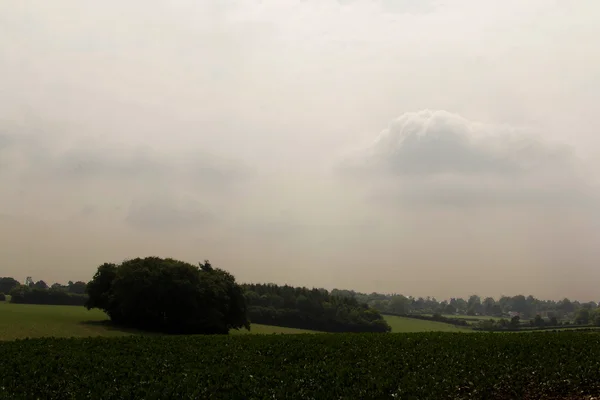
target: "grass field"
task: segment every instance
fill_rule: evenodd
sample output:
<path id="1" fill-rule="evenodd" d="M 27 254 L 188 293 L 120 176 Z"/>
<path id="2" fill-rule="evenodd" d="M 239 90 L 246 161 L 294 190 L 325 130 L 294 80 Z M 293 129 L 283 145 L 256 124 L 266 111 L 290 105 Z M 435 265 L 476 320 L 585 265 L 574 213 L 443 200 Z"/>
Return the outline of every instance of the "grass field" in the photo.
<path id="1" fill-rule="evenodd" d="M 472 332 L 471 329 L 459 327 L 449 324 L 440 322 L 424 320 L 395 316 L 385 315 L 384 318 L 392 328 L 392 333 L 419 332 Z"/>
<path id="2" fill-rule="evenodd" d="M 0 340 L 11 340 L 29 337 L 75 337 L 106 336 L 110 337 L 123 336 L 140 333 L 136 331 L 116 328 L 105 323 L 107 319 L 106 315 L 97 309 L 89 311 L 82 307 L 70 306 L 58 306 L 11 304 L 7 302 L 0 302 Z M 443 323 L 393 316 L 385 316 L 386 321 L 391 325 L 393 333 L 412 332 L 463 332 L 471 330 Z M 279 334 L 318 333 L 314 331 L 256 324 L 252 324 L 251 332 L 244 330 L 232 331 L 232 334 Z"/>
<path id="3" fill-rule="evenodd" d="M 132 330 L 117 329 L 104 323 L 107 319 L 106 315 L 98 310 L 87 310 L 83 307 L 69 306 L 58 306 L 11 304 L 7 302 L 0 302 L 0 340 L 11 340 L 29 337 L 78 337 L 101 336 L 123 336 L 139 333 Z M 297 333 L 309 333 L 313 331 L 256 324 L 252 324 L 251 331 L 243 330 L 231 332 L 238 334 L 250 333 L 263 334 L 284 333 L 288 334 Z"/>

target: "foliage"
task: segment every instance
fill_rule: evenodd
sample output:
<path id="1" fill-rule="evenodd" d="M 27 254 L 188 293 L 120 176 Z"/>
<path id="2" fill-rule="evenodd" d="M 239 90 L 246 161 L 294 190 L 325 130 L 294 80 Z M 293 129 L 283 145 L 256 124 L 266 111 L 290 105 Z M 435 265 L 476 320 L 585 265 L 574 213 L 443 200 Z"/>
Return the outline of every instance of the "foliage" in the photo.
<path id="1" fill-rule="evenodd" d="M 326 289 L 312 289 L 270 284 L 249 284 L 243 285 L 248 306 L 250 320 L 257 323 L 329 332 L 389 332 L 391 329 L 380 313 L 364 304 L 359 304 L 354 298 L 332 296 Z"/>
<path id="2" fill-rule="evenodd" d="M 6 295 L 4 293 L 0 292 L 0 301 L 6 301 Z"/>
<path id="3" fill-rule="evenodd" d="M 227 334 L 230 329 L 249 328 L 247 316 L 246 302 L 241 287 L 235 282 L 235 278 L 226 271 L 212 267 L 208 261 L 198 267 L 184 262 L 168 258 L 149 257 L 129 260 L 119 265 L 105 263 L 99 267 L 94 277 L 87 285 L 88 301 L 85 306 L 89 309 L 96 308 L 104 310 L 112 321 L 119 325 L 145 330 L 173 333 L 188 333 Z"/>
<path id="4" fill-rule="evenodd" d="M 11 277 L 0 277 L 0 292 L 6 294 L 10 293 L 11 290 L 20 285 L 20 283 L 15 279 Z"/>
<path id="5" fill-rule="evenodd" d="M 596 310 L 593 315 L 593 319 L 592 321 L 595 326 L 600 326 L 600 310 Z"/>
<path id="6" fill-rule="evenodd" d="M 388 294 L 374 293 L 368 294 L 347 290 L 333 289 L 331 295 L 354 298 L 360 303 L 365 303 L 383 313 L 399 315 L 408 314 L 442 314 L 451 315 L 455 314 L 477 316 L 501 317 L 510 318 L 509 313 L 516 313 L 523 319 L 534 318 L 536 314 L 548 319 L 566 320 L 573 319 L 577 311 L 582 308 L 593 310 L 598 309 L 598 304 L 594 302 L 581 303 L 577 301 L 572 301 L 566 298 L 560 301 L 540 300 L 531 295 L 502 296 L 498 300 L 491 297 L 482 298 L 476 295 L 469 296 L 467 300 L 460 298 L 452 298 L 448 300 L 439 301 L 433 297 L 415 297 L 398 294 Z"/>
<path id="7" fill-rule="evenodd" d="M 11 303 L 22 304 L 58 305 L 62 305 L 83 306 L 87 300 L 87 296 L 74 294 L 65 292 L 65 291 L 53 289 L 43 289 L 33 286 L 19 285 L 11 290 Z"/>
<path id="8" fill-rule="evenodd" d="M 583 324 L 588 324 L 590 320 L 590 313 L 589 309 L 585 308 L 581 308 L 577 313 L 575 319 L 575 323 L 585 325 Z"/>
<path id="9" fill-rule="evenodd" d="M 0 343 L 3 361 L 0 365 L 0 398 L 89 399 L 162 399 L 166 398 L 197 399 L 324 399 L 328 398 L 345 399 L 508 399 L 579 398 L 600 393 L 600 364 L 600 335 L 568 332 L 564 333 L 500 334 L 447 334 L 431 333 L 384 335 L 373 334 L 236 336 L 191 337 L 187 336 L 74 339 L 36 339 Z"/>
<path id="10" fill-rule="evenodd" d="M 55 283 L 50 287 L 53 289 L 61 290 L 76 294 L 85 294 L 87 285 L 85 282 L 81 281 L 73 282 L 74 281 L 69 281 L 67 285 L 63 285 L 59 283 Z"/>

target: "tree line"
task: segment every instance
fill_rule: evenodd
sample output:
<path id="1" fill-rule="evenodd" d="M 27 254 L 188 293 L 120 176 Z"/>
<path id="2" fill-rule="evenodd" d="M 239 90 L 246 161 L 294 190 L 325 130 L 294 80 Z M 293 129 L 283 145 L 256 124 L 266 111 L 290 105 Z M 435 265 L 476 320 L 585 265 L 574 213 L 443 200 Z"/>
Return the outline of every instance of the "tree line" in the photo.
<path id="1" fill-rule="evenodd" d="M 555 319 L 559 321 L 568 320 L 575 321 L 580 314 L 580 319 L 585 319 L 586 311 L 591 315 L 600 307 L 596 302 L 582 302 L 571 300 L 567 298 L 558 301 L 550 300 L 540 300 L 531 295 L 503 296 L 496 300 L 492 297 L 481 298 L 477 295 L 472 295 L 467 298 L 452 298 L 448 300 L 439 301 L 432 297 L 415 297 L 398 294 L 388 294 L 374 293 L 368 294 L 347 290 L 333 289 L 332 294 L 338 296 L 353 298 L 359 302 L 365 303 L 382 313 L 398 315 L 432 315 L 436 314 L 450 317 L 455 315 L 468 316 L 487 316 L 500 318 L 504 317 L 508 319 L 518 315 L 521 320 L 528 320 L 533 319 L 537 316 L 549 322 Z"/>
<path id="2" fill-rule="evenodd" d="M 391 328 L 378 311 L 352 297 L 336 296 L 323 289 L 294 287 L 287 285 L 280 286 L 275 284 L 243 284 L 250 320 L 257 323 L 329 332 L 389 332 Z"/>
<path id="3" fill-rule="evenodd" d="M 71 305 L 83 306 L 87 299 L 87 295 L 85 294 L 87 283 L 80 281 L 75 282 L 70 281 L 65 285 L 56 283 L 49 287 L 43 280 L 35 281 L 28 276 L 23 284 L 11 277 L 0 277 L 0 299 L 6 299 L 5 294 L 10 294 L 12 303 L 23 304 Z"/>

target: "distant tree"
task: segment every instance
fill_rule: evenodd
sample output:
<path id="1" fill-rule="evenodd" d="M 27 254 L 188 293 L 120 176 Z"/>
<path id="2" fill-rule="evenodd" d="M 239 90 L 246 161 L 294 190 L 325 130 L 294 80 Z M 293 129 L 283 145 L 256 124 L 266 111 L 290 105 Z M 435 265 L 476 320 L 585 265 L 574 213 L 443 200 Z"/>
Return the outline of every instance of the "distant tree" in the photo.
<path id="1" fill-rule="evenodd" d="M 556 316 L 552 316 L 550 319 L 549 324 L 552 326 L 558 326 L 558 321 Z"/>
<path id="2" fill-rule="evenodd" d="M 563 300 L 558 303 L 557 308 L 565 313 L 570 313 L 575 311 L 575 307 L 571 301 L 567 298 L 564 298 Z"/>
<path id="3" fill-rule="evenodd" d="M 503 315 L 502 308 L 500 304 L 495 304 L 492 306 L 492 310 L 491 315 L 496 316 L 501 316 Z"/>
<path id="4" fill-rule="evenodd" d="M 398 314 L 406 314 L 408 311 L 408 299 L 405 297 L 401 295 L 395 295 L 390 298 L 389 308 L 390 312 Z"/>
<path id="5" fill-rule="evenodd" d="M 119 265 L 111 264 L 104 264 L 100 266 L 92 280 L 87 285 L 88 301 L 86 305 L 87 309 L 98 308 L 104 310 L 114 323 L 140 329 L 176 333 L 190 333 L 227 334 L 230 329 L 251 328 L 247 316 L 246 300 L 242 288 L 235 282 L 235 278 L 226 271 L 214 267 L 207 261 L 197 267 L 188 263 L 168 258 L 149 257 L 129 260 Z"/>
<path id="6" fill-rule="evenodd" d="M 457 311 L 455 307 L 451 304 L 447 304 L 445 308 L 444 313 L 454 315 Z"/>
<path id="7" fill-rule="evenodd" d="M 35 282 L 32 287 L 37 289 L 41 289 L 44 290 L 49 289 L 49 286 L 42 280 Z"/>
<path id="8" fill-rule="evenodd" d="M 66 287 L 63 285 L 59 283 L 53 283 L 50 288 L 53 290 L 66 290 Z"/>
<path id="9" fill-rule="evenodd" d="M 30 277 L 27 277 L 25 282 L 25 286 L 32 287 L 33 287 L 35 283 L 32 278 L 32 277 L 28 276 Z"/>
<path id="10" fill-rule="evenodd" d="M 510 327 L 513 328 L 518 328 L 520 324 L 520 318 L 517 314 L 517 316 L 512 317 L 510 321 Z"/>
<path id="11" fill-rule="evenodd" d="M 471 295 L 468 300 L 468 307 L 477 306 L 481 305 L 481 300 L 480 296 L 476 295 Z"/>
<path id="12" fill-rule="evenodd" d="M 596 309 L 593 314 L 592 323 L 596 326 L 600 326 L 600 309 Z"/>
<path id="13" fill-rule="evenodd" d="M 67 290 L 71 293 L 79 294 L 83 294 L 85 293 L 87 284 L 85 282 L 79 281 L 75 282 L 69 281 L 67 286 Z"/>
<path id="14" fill-rule="evenodd" d="M 20 285 L 20 283 L 15 279 L 11 277 L 1 277 L 0 280 L 0 292 L 4 293 L 8 293 L 14 288 Z"/>
<path id="15" fill-rule="evenodd" d="M 69 293 L 63 290 L 49 289 L 43 289 L 24 285 L 20 285 L 12 290 L 10 293 L 11 297 L 11 303 L 24 304 L 66 305 L 72 305 L 83 306 L 87 298 L 85 295 L 77 295 Z"/>
<path id="16" fill-rule="evenodd" d="M 486 297 L 483 301 L 482 306 L 483 304 L 483 312 L 487 315 L 493 315 L 493 308 L 496 303 L 494 299 L 490 297 Z"/>
<path id="17" fill-rule="evenodd" d="M 541 327 L 544 326 L 545 323 L 541 315 L 537 314 L 534 318 L 533 321 L 533 325 L 537 327 Z"/>
<path id="18" fill-rule="evenodd" d="M 517 295 L 512 298 L 511 304 L 511 308 L 512 310 L 524 315 L 528 315 L 530 310 L 528 302 L 526 297 L 522 295 Z"/>
<path id="19" fill-rule="evenodd" d="M 6 295 L 4 293 L 0 292 L 0 301 L 6 301 Z"/>
<path id="20" fill-rule="evenodd" d="M 491 330 L 495 330 L 496 326 L 497 326 L 494 320 L 492 319 L 488 319 L 490 320 L 482 320 L 477 323 L 477 326 L 479 329 L 491 331 Z"/>
<path id="21" fill-rule="evenodd" d="M 590 321 L 590 310 L 586 308 L 581 308 L 577 313 L 575 317 L 575 323 L 577 324 L 584 325 L 589 323 Z"/>

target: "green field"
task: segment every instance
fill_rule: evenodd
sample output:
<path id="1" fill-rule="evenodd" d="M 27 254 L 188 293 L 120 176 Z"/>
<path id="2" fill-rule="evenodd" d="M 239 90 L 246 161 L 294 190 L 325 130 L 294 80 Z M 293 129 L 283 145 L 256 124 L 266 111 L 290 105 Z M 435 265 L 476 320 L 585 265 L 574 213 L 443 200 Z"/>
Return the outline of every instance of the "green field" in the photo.
<path id="1" fill-rule="evenodd" d="M 450 324 L 434 321 L 423 320 L 405 317 L 394 316 L 388 315 L 384 315 L 384 318 L 392 328 L 392 332 L 397 333 L 420 332 L 471 332 L 473 331 L 465 327 L 458 327 Z"/>
<path id="2" fill-rule="evenodd" d="M 13 304 L 6 302 L 0 302 L 0 340 L 10 340 L 28 337 L 32 338 L 49 336 L 58 337 L 119 336 L 131 335 L 139 332 L 131 330 L 118 329 L 105 323 L 107 319 L 106 315 L 97 309 L 89 311 L 82 307 L 70 306 L 58 306 Z M 471 330 L 443 323 L 393 316 L 384 316 L 394 333 L 435 331 L 444 332 L 462 332 Z M 307 333 L 317 333 L 314 331 L 256 324 L 252 324 L 251 331 L 244 330 L 232 331 L 232 334 L 245 334 L 249 333 L 264 334 L 280 333 L 284 334 Z"/>
<path id="3" fill-rule="evenodd" d="M 28 337 L 32 338 L 49 336 L 58 337 L 120 336 L 130 335 L 138 332 L 131 330 L 118 329 L 106 324 L 107 316 L 99 310 L 87 310 L 83 307 L 68 306 L 35 305 L 13 304 L 6 302 L 0 302 L 0 340 L 11 340 Z M 243 330 L 231 332 L 236 334 L 249 333 L 265 334 L 282 333 L 308 333 L 312 331 L 291 328 L 279 327 L 256 324 L 252 324 L 251 331 Z"/>
<path id="4" fill-rule="evenodd" d="M 532 333 L 528 335 L 437 333 L 287 335 L 135 336 L 116 338 L 57 339 L 50 338 L 0 342 L 0 399 L 333 399 L 475 399 L 479 400 L 590 399 L 600 393 L 600 334 L 562 333 Z"/>

